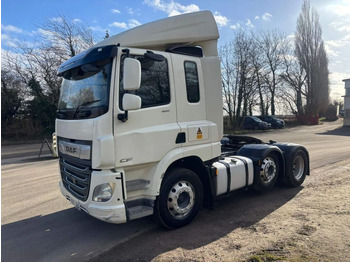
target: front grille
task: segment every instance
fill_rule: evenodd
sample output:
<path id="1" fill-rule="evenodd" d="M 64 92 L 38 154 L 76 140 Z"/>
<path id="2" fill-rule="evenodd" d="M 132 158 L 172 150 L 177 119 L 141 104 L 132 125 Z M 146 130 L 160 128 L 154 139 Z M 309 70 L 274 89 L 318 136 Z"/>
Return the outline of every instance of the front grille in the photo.
<path id="1" fill-rule="evenodd" d="M 89 195 L 89 191 L 92 171 L 90 163 L 78 163 L 73 159 L 66 157 L 60 156 L 60 169 L 62 181 L 65 188 L 74 196 L 79 200 L 86 201 Z M 83 161 L 78 161 L 81 162 Z"/>

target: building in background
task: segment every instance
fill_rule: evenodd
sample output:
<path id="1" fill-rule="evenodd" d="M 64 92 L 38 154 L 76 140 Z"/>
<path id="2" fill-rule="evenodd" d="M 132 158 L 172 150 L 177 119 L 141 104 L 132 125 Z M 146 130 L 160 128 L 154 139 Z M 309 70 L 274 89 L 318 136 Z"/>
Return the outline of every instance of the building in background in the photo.
<path id="1" fill-rule="evenodd" d="M 350 78 L 348 79 L 344 79 L 343 82 L 345 82 L 345 96 L 343 96 L 344 98 L 344 126 L 350 126 Z"/>

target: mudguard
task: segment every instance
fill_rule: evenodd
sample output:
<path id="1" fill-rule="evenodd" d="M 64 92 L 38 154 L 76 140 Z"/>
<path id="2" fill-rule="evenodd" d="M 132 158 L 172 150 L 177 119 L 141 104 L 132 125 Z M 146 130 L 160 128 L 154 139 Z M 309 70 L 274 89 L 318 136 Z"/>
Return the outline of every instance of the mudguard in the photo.
<path id="1" fill-rule="evenodd" d="M 264 157 L 271 152 L 275 151 L 276 152 L 282 154 L 282 152 L 279 147 L 274 144 L 247 144 L 249 145 L 245 145 L 238 150 L 237 155 L 245 156 L 252 159 L 254 161 L 253 162 L 261 160 L 263 160 Z"/>
<path id="2" fill-rule="evenodd" d="M 291 162 L 294 156 L 298 150 L 302 150 L 306 153 L 307 159 L 307 174 L 305 175 L 310 175 L 309 153 L 308 153 L 307 149 L 303 146 L 298 144 L 286 143 L 274 143 L 273 145 L 277 147 L 282 151 L 283 157 L 285 161 L 285 168 L 287 168 L 291 167 L 292 163 Z M 284 174 L 286 173 L 285 171 Z"/>
<path id="3" fill-rule="evenodd" d="M 272 152 L 276 152 L 278 154 L 279 158 L 280 165 L 282 168 L 283 172 L 283 176 L 284 176 L 285 170 L 285 163 L 283 153 L 279 147 L 274 144 L 247 144 L 240 148 L 236 155 L 239 155 L 251 158 L 254 164 L 254 170 L 255 174 L 259 174 L 260 173 L 260 169 L 261 163 L 268 154 Z"/>

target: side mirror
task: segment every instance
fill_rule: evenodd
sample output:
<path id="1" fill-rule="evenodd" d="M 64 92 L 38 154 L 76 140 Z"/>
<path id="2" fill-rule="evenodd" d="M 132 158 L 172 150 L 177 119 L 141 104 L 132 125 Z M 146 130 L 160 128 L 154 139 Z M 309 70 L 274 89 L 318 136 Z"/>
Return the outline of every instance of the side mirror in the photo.
<path id="1" fill-rule="evenodd" d="M 121 114 L 118 114 L 118 119 L 123 122 L 126 122 L 128 119 L 128 111 L 131 110 L 137 110 L 141 108 L 142 101 L 140 97 L 136 95 L 125 93 L 123 96 L 122 101 L 122 105 L 123 109 L 125 112 Z"/>
<path id="2" fill-rule="evenodd" d="M 140 62 L 136 59 L 130 58 L 125 58 L 123 72 L 124 72 L 123 79 L 123 86 L 124 90 L 128 91 L 137 90 L 140 88 L 141 76 L 141 66 Z"/>
<path id="3" fill-rule="evenodd" d="M 127 94 L 124 94 L 122 102 L 122 106 L 124 111 L 133 110 L 137 110 L 141 108 L 141 101 L 142 103 L 141 97 L 140 97 L 136 95 L 125 93 Z"/>

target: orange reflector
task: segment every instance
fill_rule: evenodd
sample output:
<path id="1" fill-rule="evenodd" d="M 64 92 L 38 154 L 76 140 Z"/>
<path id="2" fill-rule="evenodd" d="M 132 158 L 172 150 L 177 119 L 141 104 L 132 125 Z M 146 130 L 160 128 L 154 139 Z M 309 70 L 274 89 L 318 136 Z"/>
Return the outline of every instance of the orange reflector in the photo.
<path id="1" fill-rule="evenodd" d="M 218 169 L 216 169 L 216 175 L 218 175 Z"/>

